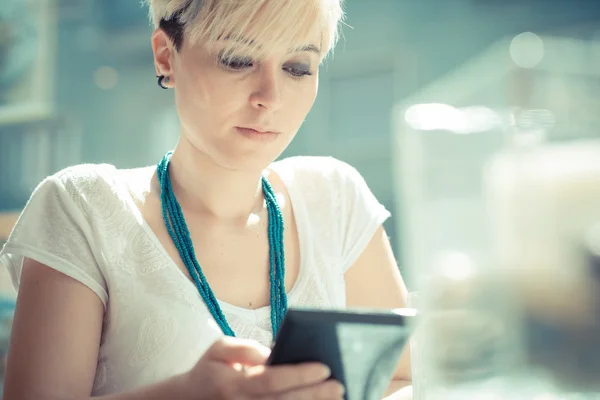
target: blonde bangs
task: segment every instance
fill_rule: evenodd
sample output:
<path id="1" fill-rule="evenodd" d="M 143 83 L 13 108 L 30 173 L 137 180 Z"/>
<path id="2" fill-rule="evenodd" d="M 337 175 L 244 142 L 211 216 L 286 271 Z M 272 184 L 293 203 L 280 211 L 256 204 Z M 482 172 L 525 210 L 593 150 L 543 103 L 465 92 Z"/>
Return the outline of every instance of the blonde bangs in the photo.
<path id="1" fill-rule="evenodd" d="M 221 49 L 225 54 L 250 55 L 256 59 L 262 59 L 276 52 L 288 51 L 299 46 L 314 45 L 320 49 L 322 60 L 336 43 L 338 36 L 338 26 L 343 17 L 341 0 L 205 0 L 191 3 L 182 13 L 179 18 L 185 29 L 186 40 L 196 43 L 201 42 L 209 47 L 225 38 L 231 39 L 223 42 L 226 47 Z M 315 36 L 320 42 L 314 42 Z"/>

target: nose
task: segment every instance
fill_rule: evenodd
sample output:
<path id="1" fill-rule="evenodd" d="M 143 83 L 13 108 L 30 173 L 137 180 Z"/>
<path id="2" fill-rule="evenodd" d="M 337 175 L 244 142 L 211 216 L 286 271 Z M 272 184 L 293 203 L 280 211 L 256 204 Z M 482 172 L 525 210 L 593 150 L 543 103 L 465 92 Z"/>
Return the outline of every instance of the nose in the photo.
<path id="1" fill-rule="evenodd" d="M 250 101 L 253 107 L 260 109 L 274 111 L 281 107 L 282 99 L 282 85 L 281 78 L 278 73 L 278 69 L 269 67 L 261 68 L 257 72 L 257 82 L 255 88 L 250 97 Z"/>

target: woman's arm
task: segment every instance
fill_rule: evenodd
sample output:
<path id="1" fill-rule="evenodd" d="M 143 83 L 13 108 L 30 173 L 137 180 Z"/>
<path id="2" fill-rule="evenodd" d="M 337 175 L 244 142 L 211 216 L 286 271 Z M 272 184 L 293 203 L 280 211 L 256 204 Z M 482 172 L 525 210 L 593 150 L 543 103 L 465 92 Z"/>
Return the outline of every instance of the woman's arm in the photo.
<path id="1" fill-rule="evenodd" d="M 96 371 L 104 311 L 102 302 L 94 292 L 81 283 L 44 265 L 30 259 L 25 259 L 20 283 L 9 348 L 3 396 L 3 400 L 36 400 L 40 399 L 59 400 L 79 400 L 90 399 Z M 179 381 L 182 377 L 175 377 L 169 380 L 134 392 L 104 397 L 103 400 L 149 400 L 171 398 L 184 398 L 176 395 L 182 386 Z"/>
<path id="2" fill-rule="evenodd" d="M 392 309 L 406 307 L 407 299 L 407 290 L 399 271 L 389 240 L 382 225 L 376 232 L 363 252 L 352 267 L 345 273 L 347 306 L 352 307 L 381 308 Z M 411 375 L 410 364 L 410 353 L 409 346 L 406 346 L 401 357 L 390 388 L 386 394 L 391 395 L 390 399 L 412 399 L 411 395 L 407 397 L 410 390 Z"/>
<path id="3" fill-rule="evenodd" d="M 226 398 L 275 398 L 284 400 L 302 398 L 340 398 L 340 384 L 327 379 L 330 373 L 319 363 L 305 363 L 296 365 L 264 367 L 269 351 L 255 342 L 232 338 L 222 339 L 213 344 L 190 371 L 163 381 L 128 392 L 98 397 L 91 397 L 96 371 L 104 311 L 102 302 L 96 294 L 81 283 L 38 262 L 26 259 L 24 263 L 13 326 L 6 373 L 3 400 L 162 400 L 166 399 L 191 400 Z M 232 366 L 238 363 L 250 367 L 246 373 L 242 373 Z"/>
<path id="4" fill-rule="evenodd" d="M 394 379 L 391 383 L 384 395 L 385 396 L 383 400 L 413 400 L 413 393 L 412 389 L 411 382 L 409 381 L 398 379 Z"/>

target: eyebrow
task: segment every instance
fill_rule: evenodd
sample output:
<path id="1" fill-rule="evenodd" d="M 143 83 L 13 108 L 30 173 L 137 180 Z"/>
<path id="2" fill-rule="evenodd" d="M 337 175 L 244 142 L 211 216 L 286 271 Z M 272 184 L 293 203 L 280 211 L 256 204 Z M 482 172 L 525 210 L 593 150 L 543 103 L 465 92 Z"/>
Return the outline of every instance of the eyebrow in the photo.
<path id="1" fill-rule="evenodd" d="M 317 46 L 310 44 L 311 45 L 307 45 L 303 46 L 293 49 L 290 51 L 291 53 L 300 52 L 310 52 L 318 54 L 321 54 L 321 51 Z"/>
<path id="2" fill-rule="evenodd" d="M 316 46 L 312 44 L 308 44 L 295 48 L 289 50 L 289 53 L 306 52 L 315 53 L 319 55 L 321 54 L 321 49 Z M 233 38 L 229 36 L 225 36 L 222 40 L 234 40 L 242 43 L 249 46 L 257 46 L 254 40 L 244 39 L 246 38 Z"/>

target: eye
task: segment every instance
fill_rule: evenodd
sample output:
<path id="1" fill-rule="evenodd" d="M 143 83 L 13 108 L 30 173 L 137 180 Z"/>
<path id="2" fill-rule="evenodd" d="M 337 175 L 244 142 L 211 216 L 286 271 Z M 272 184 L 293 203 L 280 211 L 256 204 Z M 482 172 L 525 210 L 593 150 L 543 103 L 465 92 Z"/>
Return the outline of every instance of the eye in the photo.
<path id="1" fill-rule="evenodd" d="M 237 71 L 245 69 L 253 66 L 253 60 L 248 57 L 224 56 L 219 56 L 219 63 L 225 68 L 230 70 Z"/>
<path id="2" fill-rule="evenodd" d="M 289 73 L 292 77 L 299 78 L 306 76 L 311 76 L 312 74 L 309 67 L 307 66 L 290 66 L 288 67 L 284 67 L 284 70 Z"/>

